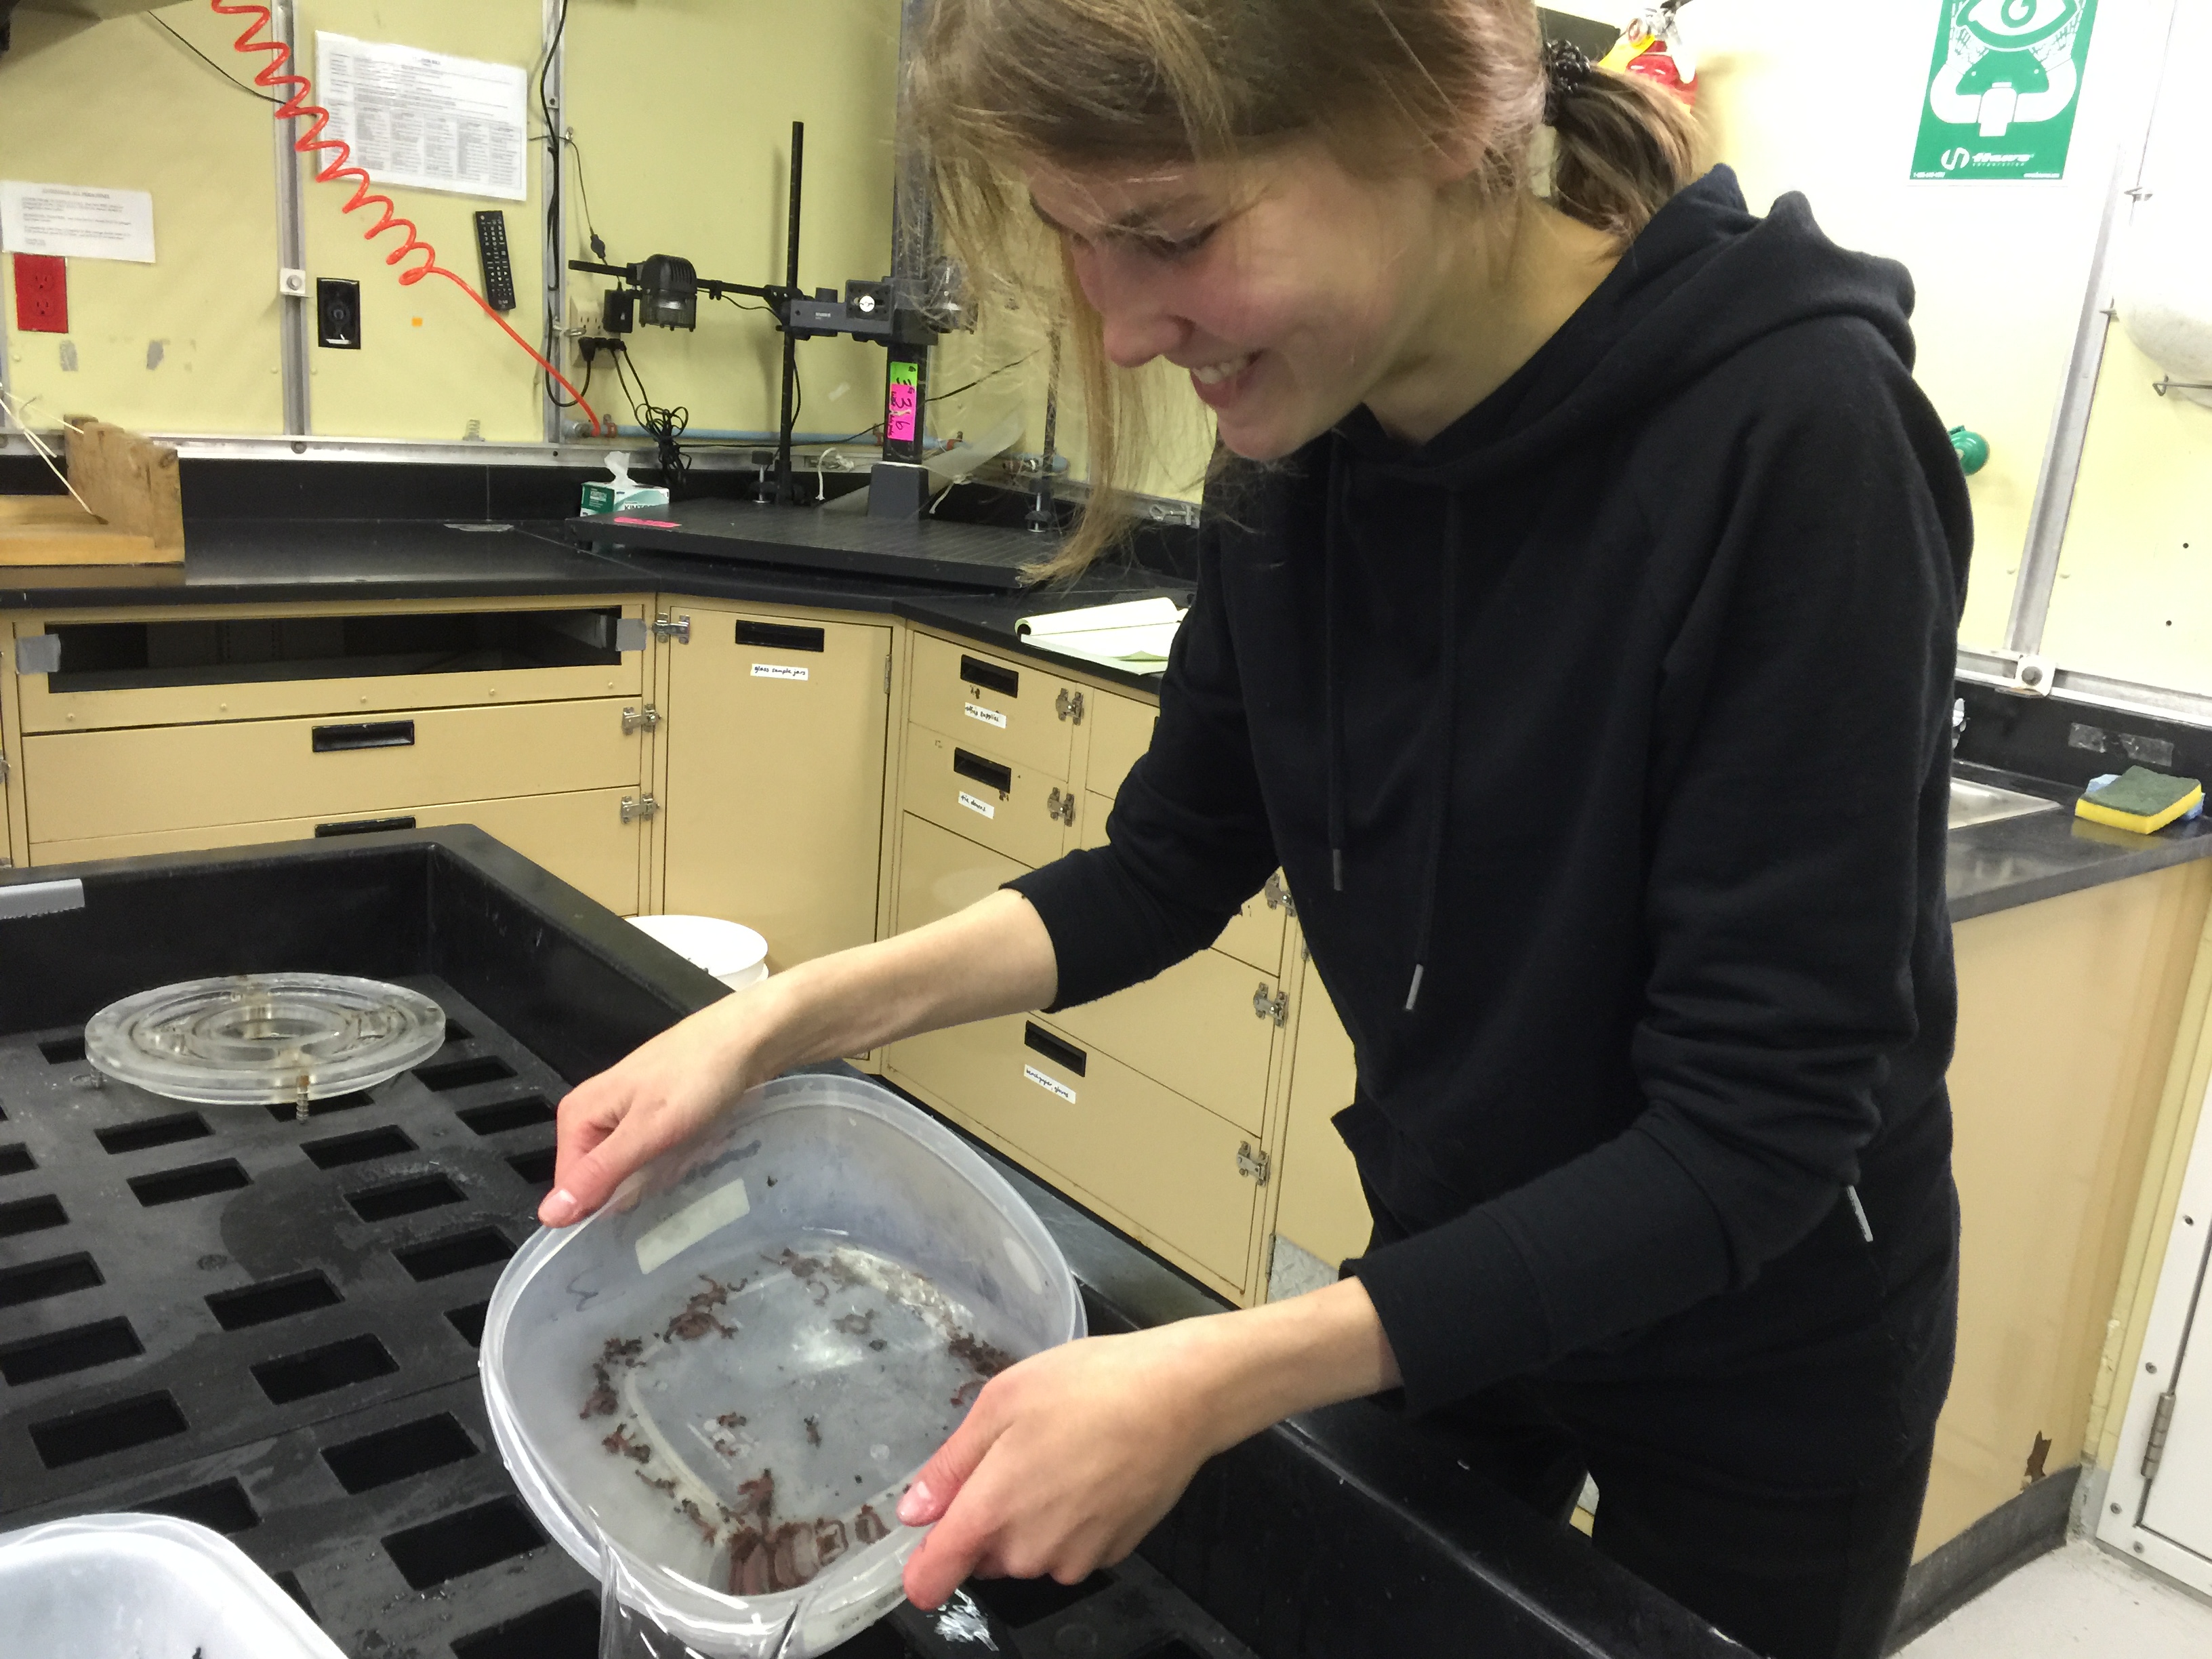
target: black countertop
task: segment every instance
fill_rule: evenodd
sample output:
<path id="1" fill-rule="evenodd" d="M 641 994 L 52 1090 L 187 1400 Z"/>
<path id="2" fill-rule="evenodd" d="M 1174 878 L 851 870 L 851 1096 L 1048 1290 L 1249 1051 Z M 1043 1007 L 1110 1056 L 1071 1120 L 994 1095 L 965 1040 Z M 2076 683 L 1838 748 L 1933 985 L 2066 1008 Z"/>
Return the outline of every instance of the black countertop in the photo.
<path id="1" fill-rule="evenodd" d="M 495 525 L 429 520 L 234 518 L 195 520 L 188 528 L 189 556 L 182 566 L 0 571 L 0 611 L 156 605 L 223 605 L 648 592 L 893 615 L 1142 692 L 1157 691 L 1158 679 L 1052 653 L 1016 633 L 1017 619 L 1037 612 L 1166 593 L 1187 601 L 1189 584 L 1126 562 L 1093 571 L 1077 582 L 1017 592 L 980 592 L 872 575 L 848 575 L 640 550 L 597 551 L 574 544 L 557 520 Z M 2073 790 L 2012 773 L 1971 768 L 1971 776 L 2059 802 L 2063 808 L 1959 829 L 1950 836 L 1947 871 L 1951 915 L 1955 922 L 2212 855 L 2212 822 L 2202 820 L 2142 837 L 2072 817 Z"/>

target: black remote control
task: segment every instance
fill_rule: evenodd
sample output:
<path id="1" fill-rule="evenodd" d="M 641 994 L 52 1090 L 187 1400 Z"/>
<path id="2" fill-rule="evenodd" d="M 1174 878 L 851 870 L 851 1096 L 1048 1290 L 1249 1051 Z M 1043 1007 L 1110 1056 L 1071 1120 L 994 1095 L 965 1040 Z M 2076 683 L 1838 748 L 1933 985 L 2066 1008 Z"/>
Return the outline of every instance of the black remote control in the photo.
<path id="1" fill-rule="evenodd" d="M 474 216 L 483 276 L 484 297 L 495 310 L 504 313 L 515 309 L 516 301 L 504 214 L 501 210 L 478 210 Z"/>

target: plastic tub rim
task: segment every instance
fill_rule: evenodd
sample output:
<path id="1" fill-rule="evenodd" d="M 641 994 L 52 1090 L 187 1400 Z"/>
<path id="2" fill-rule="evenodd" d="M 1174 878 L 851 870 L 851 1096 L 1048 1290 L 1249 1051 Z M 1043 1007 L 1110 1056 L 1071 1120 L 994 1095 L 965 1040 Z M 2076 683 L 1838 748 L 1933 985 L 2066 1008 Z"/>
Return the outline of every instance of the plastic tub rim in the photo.
<path id="1" fill-rule="evenodd" d="M 748 1092 L 712 1133 L 731 1139 L 744 1126 L 775 1114 L 830 1106 L 859 1112 L 905 1133 L 977 1188 L 1004 1198 L 1011 1226 L 1034 1256 L 1048 1283 L 1066 1285 L 1070 1316 L 1060 1343 L 1087 1334 L 1087 1320 L 1073 1271 L 1039 1217 L 1004 1178 L 950 1129 L 871 1079 L 813 1073 L 781 1077 Z M 534 1513 L 577 1565 L 604 1583 L 607 1565 L 599 1545 L 604 1534 L 592 1513 L 556 1490 L 542 1477 L 536 1449 L 528 1444 L 503 1378 L 507 1332 L 523 1289 L 600 1215 L 627 1210 L 641 1197 L 650 1171 L 641 1171 L 624 1181 L 595 1217 L 563 1229 L 541 1228 L 514 1254 L 500 1276 L 487 1309 L 478 1364 L 490 1425 L 503 1462 Z M 649 1605 L 638 1608 L 679 1639 L 708 1650 L 732 1635 L 758 1634 L 775 1626 L 761 1622 L 770 1608 L 782 1613 L 785 1624 L 820 1611 L 805 1600 L 811 1587 L 757 1597 L 732 1596 L 665 1568 L 640 1560 L 610 1537 L 605 1540 Z M 911 1554 L 927 1529 L 894 1525 L 888 1540 L 897 1559 Z M 704 1624 L 669 1598 L 702 1598 L 729 1617 Z"/>

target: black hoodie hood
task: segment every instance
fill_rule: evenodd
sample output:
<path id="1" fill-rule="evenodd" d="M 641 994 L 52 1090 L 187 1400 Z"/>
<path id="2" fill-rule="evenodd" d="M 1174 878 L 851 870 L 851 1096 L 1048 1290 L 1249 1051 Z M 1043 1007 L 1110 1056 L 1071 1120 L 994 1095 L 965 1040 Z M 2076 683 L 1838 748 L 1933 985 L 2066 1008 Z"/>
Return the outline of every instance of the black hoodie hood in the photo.
<path id="1" fill-rule="evenodd" d="M 1909 373 L 1913 359 L 1911 277 L 1901 264 L 1838 248 L 1819 230 L 1803 195 L 1784 195 L 1764 220 L 1747 211 L 1732 170 L 1720 166 L 1676 195 L 1654 217 L 1583 305 L 1498 390 L 1427 443 L 1410 447 L 1390 438 L 1364 405 L 1320 441 L 1330 480 L 1325 523 L 1329 867 L 1332 891 L 1343 891 L 1346 831 L 1335 574 L 1351 526 L 1376 521 L 1375 503 L 1408 488 L 1445 491 L 1437 529 L 1443 549 L 1459 548 L 1466 494 L 1541 466 L 1558 453 L 1632 425 L 1756 342 L 1812 320 L 1851 317 L 1872 326 Z M 1405 1012 L 1415 1012 L 1435 933 L 1437 895 L 1448 843 L 1455 697 L 1437 700 L 1430 744 L 1436 757 L 1419 919 L 1411 945 Z M 1455 685 L 1459 560 L 1447 553 L 1437 579 L 1437 674 L 1443 686 Z"/>

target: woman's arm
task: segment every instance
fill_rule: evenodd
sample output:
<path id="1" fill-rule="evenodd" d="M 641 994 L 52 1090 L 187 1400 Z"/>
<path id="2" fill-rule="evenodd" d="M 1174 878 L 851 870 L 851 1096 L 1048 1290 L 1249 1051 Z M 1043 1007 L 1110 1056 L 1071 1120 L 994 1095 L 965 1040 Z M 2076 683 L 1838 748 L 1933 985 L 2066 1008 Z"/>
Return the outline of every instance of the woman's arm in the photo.
<path id="1" fill-rule="evenodd" d="M 894 938 L 805 963 L 701 1010 L 570 1092 L 559 1109 L 556 1183 L 538 1210 L 542 1223 L 566 1226 L 593 1212 L 628 1174 L 700 1132 L 748 1089 L 802 1064 L 851 1054 L 921 1031 L 1041 1006 L 1054 997 L 1056 967 L 1051 938 L 1029 902 L 1003 890 L 945 919 Z"/>

